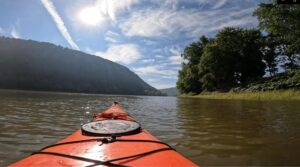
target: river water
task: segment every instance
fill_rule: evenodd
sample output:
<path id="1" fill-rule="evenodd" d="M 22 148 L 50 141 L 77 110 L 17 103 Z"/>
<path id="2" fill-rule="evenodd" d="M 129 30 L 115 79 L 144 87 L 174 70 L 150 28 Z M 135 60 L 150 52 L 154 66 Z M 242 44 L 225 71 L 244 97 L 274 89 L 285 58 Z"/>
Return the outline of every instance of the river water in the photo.
<path id="1" fill-rule="evenodd" d="M 123 108 L 127 110 L 146 129 L 161 140 L 168 143 L 185 156 L 197 164 L 204 166 L 219 165 L 225 166 L 230 165 L 300 165 L 300 101 L 259 101 L 225 100 L 208 100 L 188 98 L 133 96 L 121 96 L 78 94 L 39 92 L 13 91 L 0 90 L 0 166 L 6 165 L 29 155 L 34 151 L 51 144 L 67 136 L 79 128 L 84 123 L 88 122 L 94 112 L 101 111 L 111 105 L 113 101 L 119 101 Z"/>

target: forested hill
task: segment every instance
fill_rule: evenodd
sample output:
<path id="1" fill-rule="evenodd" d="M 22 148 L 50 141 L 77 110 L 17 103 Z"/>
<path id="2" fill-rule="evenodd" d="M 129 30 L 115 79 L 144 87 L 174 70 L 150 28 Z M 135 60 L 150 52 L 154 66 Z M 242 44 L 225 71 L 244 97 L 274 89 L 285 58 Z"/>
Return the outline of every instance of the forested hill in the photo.
<path id="1" fill-rule="evenodd" d="M 146 83 L 134 73 L 127 68 L 123 66 L 105 59 L 78 51 L 65 48 L 48 43 L 29 40 L 12 39 L 10 38 L 0 37 L 0 88 L 14 89 L 31 90 L 51 91 L 76 92 L 110 94 L 152 95 L 160 95 L 160 92 Z"/>

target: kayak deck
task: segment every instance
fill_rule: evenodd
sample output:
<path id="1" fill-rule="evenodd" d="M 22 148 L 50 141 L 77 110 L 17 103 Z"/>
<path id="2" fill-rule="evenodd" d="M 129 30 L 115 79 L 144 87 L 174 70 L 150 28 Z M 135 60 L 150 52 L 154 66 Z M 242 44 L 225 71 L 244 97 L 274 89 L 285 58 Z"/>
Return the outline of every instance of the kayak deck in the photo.
<path id="1" fill-rule="evenodd" d="M 11 166 L 97 166 L 101 165 L 108 166 L 115 166 L 113 165 L 122 166 L 198 166 L 181 155 L 171 148 L 166 144 L 159 142 L 159 140 L 153 136 L 146 130 L 142 129 L 141 131 L 135 134 L 113 137 L 113 138 L 106 136 L 87 136 L 82 134 L 81 129 L 57 143 L 65 143 L 60 145 L 59 144 L 42 150 L 36 154 L 30 156 L 20 161 L 10 165 Z M 100 121 L 110 118 L 107 115 L 113 116 L 114 119 L 120 119 L 133 121 L 133 118 L 128 115 L 117 103 L 104 112 L 95 116 L 94 117 L 93 121 Z M 117 113 L 123 113 L 121 114 L 115 114 Z M 114 159 L 114 161 L 109 161 Z"/>

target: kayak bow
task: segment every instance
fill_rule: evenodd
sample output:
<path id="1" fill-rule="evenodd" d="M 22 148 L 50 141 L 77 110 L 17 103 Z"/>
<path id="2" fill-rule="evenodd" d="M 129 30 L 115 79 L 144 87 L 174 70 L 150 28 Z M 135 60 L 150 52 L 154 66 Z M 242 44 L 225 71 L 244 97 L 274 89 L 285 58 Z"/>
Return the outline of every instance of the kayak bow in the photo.
<path id="1" fill-rule="evenodd" d="M 198 166 L 181 155 L 166 143 L 161 142 L 147 131 L 141 128 L 139 124 L 127 113 L 123 110 L 116 101 L 112 106 L 103 112 L 93 115 L 93 121 L 82 126 L 82 129 L 77 131 L 71 135 L 55 144 L 44 148 L 28 157 L 10 165 L 11 167 L 20 166 L 96 166 L 100 165 L 109 166 L 190 166 Z"/>

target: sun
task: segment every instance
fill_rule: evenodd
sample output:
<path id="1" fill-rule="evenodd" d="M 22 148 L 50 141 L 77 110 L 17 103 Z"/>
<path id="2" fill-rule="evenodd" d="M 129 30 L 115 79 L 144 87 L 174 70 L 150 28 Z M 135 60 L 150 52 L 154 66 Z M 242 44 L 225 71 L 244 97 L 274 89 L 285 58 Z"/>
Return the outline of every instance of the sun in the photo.
<path id="1" fill-rule="evenodd" d="M 78 15 L 78 17 L 81 23 L 86 24 L 84 25 L 94 26 L 98 25 L 100 22 L 104 20 L 103 15 L 102 17 L 100 10 L 95 7 L 86 7 L 82 9 L 81 9 Z"/>

